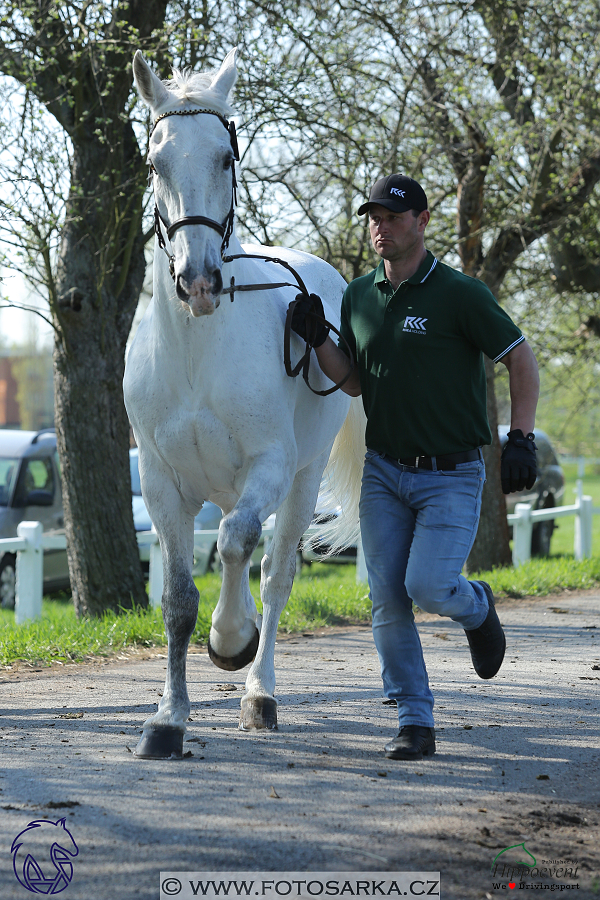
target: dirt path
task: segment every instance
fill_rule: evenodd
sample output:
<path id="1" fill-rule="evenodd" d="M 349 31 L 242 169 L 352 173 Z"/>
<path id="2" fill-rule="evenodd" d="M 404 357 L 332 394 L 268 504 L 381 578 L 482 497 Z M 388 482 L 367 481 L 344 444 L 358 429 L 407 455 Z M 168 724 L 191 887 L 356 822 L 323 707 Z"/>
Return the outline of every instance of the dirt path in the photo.
<path id="1" fill-rule="evenodd" d="M 193 706 L 187 746 L 192 755 L 178 763 L 139 761 L 132 756 L 143 720 L 155 707 L 164 680 L 164 651 L 145 659 L 121 659 L 40 671 L 10 670 L 2 674 L 3 704 L 0 787 L 1 829 L 0 896 L 9 900 L 31 896 L 14 878 L 10 848 L 14 838 L 32 821 L 45 818 L 53 823 L 63 817 L 79 848 L 72 882 L 61 895 L 67 900 L 159 898 L 159 871 L 440 871 L 443 899 L 468 900 L 565 888 L 558 892 L 586 900 L 600 896 L 600 668 L 600 593 L 591 591 L 499 604 L 509 647 L 504 667 L 493 682 L 481 682 L 472 672 L 464 632 L 450 621 L 422 615 L 419 625 L 436 702 L 438 751 L 434 758 L 416 763 L 386 761 L 381 747 L 397 729 L 395 709 L 383 703 L 377 660 L 369 628 L 329 629 L 279 640 L 276 654 L 280 731 L 268 734 L 245 734 L 236 729 L 243 675 L 216 670 L 203 652 L 190 653 L 188 682 Z M 554 877 L 535 876 L 515 881 L 490 873 L 494 859 L 504 848 L 521 843 L 541 867 L 544 860 L 573 860 L 565 866 L 554 864 Z M 236 690 L 220 689 L 230 680 Z"/>

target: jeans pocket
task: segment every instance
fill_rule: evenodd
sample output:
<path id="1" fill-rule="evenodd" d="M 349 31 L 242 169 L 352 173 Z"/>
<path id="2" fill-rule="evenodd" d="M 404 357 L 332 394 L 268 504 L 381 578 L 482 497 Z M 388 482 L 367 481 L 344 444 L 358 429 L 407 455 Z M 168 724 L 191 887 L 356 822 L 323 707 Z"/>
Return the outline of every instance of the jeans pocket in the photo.
<path id="1" fill-rule="evenodd" d="M 470 462 L 457 464 L 455 470 L 442 470 L 443 474 L 447 476 L 456 478 L 465 477 L 475 477 L 479 478 L 482 477 L 485 481 L 485 466 L 482 460 L 477 460 Z"/>

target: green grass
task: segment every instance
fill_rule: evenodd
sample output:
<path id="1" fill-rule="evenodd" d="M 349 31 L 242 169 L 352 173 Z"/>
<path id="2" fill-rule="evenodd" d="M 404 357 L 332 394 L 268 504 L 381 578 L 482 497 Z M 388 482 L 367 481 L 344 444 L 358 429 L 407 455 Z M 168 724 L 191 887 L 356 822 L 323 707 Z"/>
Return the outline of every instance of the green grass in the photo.
<path id="1" fill-rule="evenodd" d="M 110 656 L 128 647 L 140 648 L 159 647 L 166 644 L 161 610 L 125 611 L 119 616 L 109 612 L 100 619 L 77 619 L 72 603 L 66 598 L 44 598 L 41 621 L 15 626 L 13 612 L 0 609 L 0 665 L 8 666 L 20 661 L 36 665 L 82 661 L 99 656 Z M 281 618 L 280 629 L 286 632 L 299 632 L 327 625 L 369 621 L 369 604 L 366 586 L 355 584 L 355 567 L 318 564 L 308 569 L 296 580 L 292 596 Z M 201 596 L 197 623 L 192 642 L 205 645 L 208 636 L 212 611 L 218 600 L 221 583 L 219 575 L 208 575 L 196 580 Z M 258 598 L 259 580 L 254 577 L 250 583 L 254 596 Z"/>
<path id="2" fill-rule="evenodd" d="M 546 559 L 532 559 L 516 569 L 511 567 L 495 569 L 491 571 L 470 574 L 469 578 L 480 578 L 488 582 L 495 594 L 501 597 L 519 598 L 524 596 L 541 597 L 567 590 L 582 590 L 597 587 L 600 583 L 600 557 L 595 557 L 577 562 L 571 556 L 552 556 Z"/>

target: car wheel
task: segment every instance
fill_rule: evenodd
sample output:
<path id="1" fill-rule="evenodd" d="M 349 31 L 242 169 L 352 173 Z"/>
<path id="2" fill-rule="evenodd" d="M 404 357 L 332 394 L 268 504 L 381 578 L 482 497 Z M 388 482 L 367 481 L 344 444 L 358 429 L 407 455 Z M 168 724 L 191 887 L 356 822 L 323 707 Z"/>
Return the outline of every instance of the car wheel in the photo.
<path id="1" fill-rule="evenodd" d="M 0 563 L 0 606 L 4 609 L 15 609 L 16 585 L 16 557 L 11 554 L 5 554 Z"/>

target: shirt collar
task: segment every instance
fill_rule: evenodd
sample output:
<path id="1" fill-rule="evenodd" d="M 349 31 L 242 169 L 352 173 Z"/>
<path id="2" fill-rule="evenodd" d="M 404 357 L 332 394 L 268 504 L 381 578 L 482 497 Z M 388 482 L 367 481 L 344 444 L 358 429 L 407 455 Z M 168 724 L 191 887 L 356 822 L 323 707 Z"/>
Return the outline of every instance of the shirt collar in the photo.
<path id="1" fill-rule="evenodd" d="M 438 262 L 431 252 L 427 250 L 425 259 L 415 274 L 411 278 L 406 281 L 410 284 L 423 284 L 435 268 Z M 384 289 L 385 284 L 389 284 L 385 273 L 384 260 L 381 260 L 377 267 L 375 274 L 374 282 L 380 289 Z"/>

